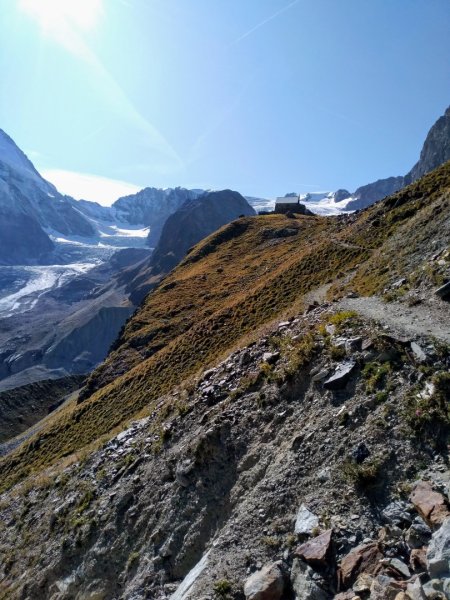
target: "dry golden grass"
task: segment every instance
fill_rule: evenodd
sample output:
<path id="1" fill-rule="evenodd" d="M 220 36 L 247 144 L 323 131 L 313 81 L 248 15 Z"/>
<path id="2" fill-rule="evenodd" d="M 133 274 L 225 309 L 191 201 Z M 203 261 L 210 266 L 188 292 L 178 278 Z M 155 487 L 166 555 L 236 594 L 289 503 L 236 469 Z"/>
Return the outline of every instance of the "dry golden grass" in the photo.
<path id="1" fill-rule="evenodd" d="M 159 398 L 217 360 L 272 321 L 301 306 L 304 295 L 314 288 L 340 280 L 345 282 L 347 273 L 355 271 L 351 287 L 363 293 L 373 293 L 382 289 L 389 274 L 385 270 L 397 261 L 401 252 L 389 248 L 389 241 L 396 235 L 405 254 L 412 245 L 419 247 L 424 241 L 419 229 L 432 221 L 433 210 L 439 209 L 448 219 L 449 205 L 445 195 L 450 189 L 450 165 L 445 165 L 413 186 L 355 216 L 331 218 L 299 216 L 295 219 L 274 215 L 241 219 L 223 228 L 196 246 L 188 256 L 146 299 L 140 309 L 127 324 L 116 349 L 92 375 L 87 386 L 88 396 L 80 405 L 73 405 L 28 442 L 0 463 L 0 486 L 4 489 L 25 476 L 71 454 L 104 436 L 145 409 L 152 410 Z M 341 294 L 347 284 L 332 288 L 332 293 Z"/>

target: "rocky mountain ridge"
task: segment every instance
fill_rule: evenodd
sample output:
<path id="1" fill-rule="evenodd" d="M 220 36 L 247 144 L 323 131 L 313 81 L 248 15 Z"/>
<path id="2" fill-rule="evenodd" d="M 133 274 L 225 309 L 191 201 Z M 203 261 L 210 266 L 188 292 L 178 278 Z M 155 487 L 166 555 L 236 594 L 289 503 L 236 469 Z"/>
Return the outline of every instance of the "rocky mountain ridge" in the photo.
<path id="1" fill-rule="evenodd" d="M 11 310 L 0 321 L 0 341 L 2 345 L 0 372 L 0 390 L 10 390 L 5 397 L 9 406 L 8 421 L 22 420 L 16 431 L 21 432 L 42 417 L 42 411 L 35 409 L 39 404 L 55 406 L 56 402 L 47 398 L 45 386 L 40 399 L 37 393 L 38 387 L 23 388 L 29 384 L 48 379 L 60 380 L 62 386 L 70 375 L 87 374 L 103 360 L 126 320 L 135 310 L 148 289 L 155 286 L 179 262 L 191 245 L 240 214 L 252 215 L 254 211 L 240 194 L 227 190 L 222 192 L 213 192 L 186 203 L 169 218 L 153 255 L 149 249 L 124 249 L 116 252 L 108 261 L 46 291 L 21 297 L 23 310 Z M 23 420 L 26 402 L 22 392 L 25 388 L 32 390 L 29 396 L 29 415 Z"/>
<path id="2" fill-rule="evenodd" d="M 155 287 L 184 257 L 194 245 L 227 223 L 241 216 L 253 216 L 255 212 L 246 199 L 237 192 L 230 190 L 205 193 L 197 198 L 187 201 L 175 212 L 167 218 L 162 230 L 159 242 L 150 258 L 137 268 L 133 277 L 128 279 L 126 289 L 134 303 L 138 305 L 149 291 Z"/>
<path id="3" fill-rule="evenodd" d="M 448 107 L 443 115 L 434 124 L 428 133 L 422 148 L 418 162 L 414 166 L 405 176 L 389 177 L 360 187 L 351 195 L 351 199 L 346 205 L 346 210 L 356 210 L 364 208 L 385 197 L 395 193 L 404 187 L 416 181 L 421 177 L 435 169 L 450 159 L 450 107 Z"/>
<path id="4" fill-rule="evenodd" d="M 450 576 L 447 484 L 450 479 L 448 468 L 450 357 L 449 304 L 436 292 L 450 281 L 450 162 L 393 196 L 361 213 L 334 217 L 270 215 L 237 219 L 199 243 L 151 294 L 125 326 L 106 361 L 91 376 L 81 395 L 70 401 L 36 433 L 0 460 L 1 498 L 0 587 L 5 597 L 29 599 L 227 599 L 391 599 L 446 598 Z"/>

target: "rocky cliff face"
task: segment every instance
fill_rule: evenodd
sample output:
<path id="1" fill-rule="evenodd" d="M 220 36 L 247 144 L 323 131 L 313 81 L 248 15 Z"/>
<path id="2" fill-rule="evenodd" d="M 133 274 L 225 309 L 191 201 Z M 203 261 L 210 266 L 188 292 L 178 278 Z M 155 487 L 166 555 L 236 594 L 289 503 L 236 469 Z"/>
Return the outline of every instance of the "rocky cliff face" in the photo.
<path id="1" fill-rule="evenodd" d="M 113 205 L 113 209 L 118 219 L 131 224 L 143 224 L 151 227 L 147 242 L 150 247 L 156 246 L 159 240 L 163 226 L 169 216 L 175 212 L 185 202 L 196 198 L 204 192 L 200 190 L 189 190 L 177 187 L 168 189 L 146 188 L 136 194 L 118 199 Z"/>
<path id="2" fill-rule="evenodd" d="M 247 216 L 254 215 L 255 211 L 239 193 L 231 190 L 224 190 L 206 194 L 196 199 L 185 202 L 176 213 L 170 216 L 164 226 L 160 242 L 152 256 L 152 264 L 161 272 L 167 273 L 184 257 L 188 250 L 208 235 L 240 216 Z"/>
<path id="3" fill-rule="evenodd" d="M 175 213 L 168 217 L 162 230 L 159 242 L 152 255 L 147 262 L 141 266 L 127 283 L 127 289 L 134 304 L 139 304 L 149 290 L 159 283 L 165 274 L 175 267 L 192 247 L 201 240 L 224 225 L 241 216 L 255 215 L 255 211 L 244 198 L 237 192 L 229 190 L 205 193 L 197 198 L 186 201 Z"/>
<path id="4" fill-rule="evenodd" d="M 54 230 L 64 235 L 92 236 L 96 233 L 93 225 L 75 209 L 69 199 L 59 194 L 55 188 L 41 177 L 27 158 L 9 137 L 0 129 L 0 210 L 3 218 L 0 227 L 0 238 L 1 242 L 0 264 L 38 264 L 44 261 L 54 247 L 46 230 Z"/>
<path id="5" fill-rule="evenodd" d="M 356 190 L 353 194 L 349 194 L 352 198 L 346 206 L 346 210 L 356 210 L 364 208 L 416 181 L 421 177 L 435 169 L 449 160 L 450 160 L 450 106 L 443 116 L 439 118 L 430 130 L 424 143 L 419 160 L 409 173 L 404 176 L 390 177 L 362 186 Z"/>
<path id="6" fill-rule="evenodd" d="M 404 177 L 400 176 L 396 177 L 391 177 L 384 179 L 376 180 L 378 181 L 360 187 L 351 195 L 353 199 L 347 204 L 346 209 L 349 210 L 358 210 L 367 207 L 381 199 L 393 194 L 404 187 L 405 183 Z"/>
<path id="7" fill-rule="evenodd" d="M 405 185 L 412 183 L 450 159 L 450 106 L 446 111 L 444 115 L 439 118 L 429 131 L 421 152 L 419 161 L 416 164 L 405 177 Z"/>

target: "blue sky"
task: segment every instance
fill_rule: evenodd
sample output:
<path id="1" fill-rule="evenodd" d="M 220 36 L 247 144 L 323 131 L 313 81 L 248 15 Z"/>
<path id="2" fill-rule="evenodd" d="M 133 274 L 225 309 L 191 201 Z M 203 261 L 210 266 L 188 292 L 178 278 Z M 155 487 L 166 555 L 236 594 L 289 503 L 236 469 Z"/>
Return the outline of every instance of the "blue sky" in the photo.
<path id="1" fill-rule="evenodd" d="M 26 151 L 39 170 L 53 177 L 72 195 L 105 194 L 113 195 L 145 186 L 231 187 L 247 195 L 270 197 L 286 193 L 355 188 L 380 177 L 406 173 L 416 160 L 428 129 L 450 103 L 450 0 L 4 0 L 0 0 L 0 70 L 2 77 L 0 100 L 0 126 Z M 107 180 L 127 182 L 122 188 Z"/>

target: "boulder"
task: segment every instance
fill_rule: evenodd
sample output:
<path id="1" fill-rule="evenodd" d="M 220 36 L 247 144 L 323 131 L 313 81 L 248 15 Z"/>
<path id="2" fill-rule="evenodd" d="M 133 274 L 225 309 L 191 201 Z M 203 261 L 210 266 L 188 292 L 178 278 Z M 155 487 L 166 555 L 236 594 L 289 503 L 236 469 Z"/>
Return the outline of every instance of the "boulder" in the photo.
<path id="1" fill-rule="evenodd" d="M 413 600 L 426 600 L 426 596 L 419 577 L 412 582 L 408 582 L 407 587 L 407 595 L 408 599 Z"/>
<path id="2" fill-rule="evenodd" d="M 369 542 L 371 543 L 361 545 L 353 549 L 345 556 L 341 562 L 338 576 L 341 586 L 345 588 L 351 586 L 359 574 L 364 572 L 370 575 L 375 576 L 381 569 L 380 561 L 383 557 L 379 546 L 377 542 Z"/>
<path id="3" fill-rule="evenodd" d="M 361 443 L 354 447 L 351 454 L 356 463 L 359 464 L 363 463 L 365 459 L 369 457 L 371 453 L 364 442 L 361 442 Z"/>
<path id="4" fill-rule="evenodd" d="M 265 352 L 263 355 L 263 361 L 271 365 L 275 364 L 279 359 L 280 357 L 280 353 L 278 352 Z"/>
<path id="5" fill-rule="evenodd" d="M 412 517 L 410 513 L 411 507 L 407 502 L 399 500 L 391 503 L 383 510 L 381 514 L 384 522 L 391 524 L 399 526 L 412 523 Z"/>
<path id="6" fill-rule="evenodd" d="M 450 281 L 439 287 L 435 292 L 435 294 L 442 299 L 447 299 L 450 295 Z"/>
<path id="7" fill-rule="evenodd" d="M 428 569 L 430 577 L 441 577 L 445 575 L 450 576 L 450 518 L 447 518 L 444 522 L 439 530 L 433 534 L 427 553 Z"/>
<path id="8" fill-rule="evenodd" d="M 363 343 L 362 337 L 353 337 L 355 338 L 350 338 L 345 341 L 345 348 L 348 353 L 355 352 L 361 351 L 362 347 L 362 341 Z"/>
<path id="9" fill-rule="evenodd" d="M 417 517 L 411 526 L 407 531 L 405 536 L 405 540 L 409 548 L 413 549 L 422 547 L 428 544 L 432 534 L 431 530 L 421 517 Z"/>
<path id="10" fill-rule="evenodd" d="M 424 547 L 420 548 L 412 549 L 410 555 L 410 566 L 413 571 L 418 572 L 423 572 L 427 570 L 428 566 L 426 555 L 427 549 Z"/>
<path id="11" fill-rule="evenodd" d="M 319 521 L 318 517 L 309 510 L 303 503 L 300 507 L 296 519 L 294 532 L 299 535 L 311 534 L 313 530 L 319 526 Z"/>
<path id="12" fill-rule="evenodd" d="M 449 597 L 444 594 L 443 587 L 444 589 L 444 583 L 448 580 L 442 579 L 432 579 L 424 584 L 423 587 L 424 594 L 427 599 L 438 600 L 444 600 Z"/>
<path id="13" fill-rule="evenodd" d="M 418 363 L 426 363 L 428 359 L 426 352 L 415 342 L 411 342 L 411 348 L 413 355 L 415 359 Z"/>
<path id="14" fill-rule="evenodd" d="M 336 367 L 335 373 L 324 382 L 324 388 L 330 390 L 334 391 L 344 389 L 350 377 L 356 366 L 356 362 L 350 361 L 341 364 Z"/>
<path id="15" fill-rule="evenodd" d="M 370 600 L 395 600 L 397 595 L 406 589 L 406 583 L 396 581 L 390 577 L 379 574 L 373 580 L 370 591 Z"/>
<path id="16" fill-rule="evenodd" d="M 244 588 L 244 593 L 247 600 L 279 600 L 282 598 L 285 586 L 285 580 L 281 560 L 270 565 L 264 567 L 250 576 L 245 583 Z"/>
<path id="17" fill-rule="evenodd" d="M 313 580 L 313 571 L 308 565 L 299 559 L 295 558 L 293 564 L 291 571 L 291 584 L 297 600 L 327 600 L 330 596 Z"/>
<path id="18" fill-rule="evenodd" d="M 411 576 L 410 571 L 408 567 L 404 562 L 397 558 L 391 558 L 382 560 L 382 565 L 388 569 L 389 573 L 396 577 L 400 576 L 407 579 Z"/>
<path id="19" fill-rule="evenodd" d="M 440 493 L 433 491 L 431 484 L 425 481 L 419 481 L 411 494 L 410 499 L 413 504 L 420 515 L 431 527 L 439 527 L 450 514 L 445 497 Z"/>
<path id="20" fill-rule="evenodd" d="M 327 562 L 329 559 L 331 548 L 331 543 L 332 531 L 331 529 L 318 536 L 308 541 L 301 545 L 295 550 L 294 554 L 312 566 L 318 568 L 326 566 Z"/>
<path id="21" fill-rule="evenodd" d="M 361 573 L 357 578 L 355 583 L 352 588 L 354 593 L 368 593 L 370 590 L 373 581 L 373 577 L 367 573 Z"/>

